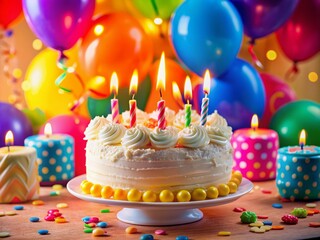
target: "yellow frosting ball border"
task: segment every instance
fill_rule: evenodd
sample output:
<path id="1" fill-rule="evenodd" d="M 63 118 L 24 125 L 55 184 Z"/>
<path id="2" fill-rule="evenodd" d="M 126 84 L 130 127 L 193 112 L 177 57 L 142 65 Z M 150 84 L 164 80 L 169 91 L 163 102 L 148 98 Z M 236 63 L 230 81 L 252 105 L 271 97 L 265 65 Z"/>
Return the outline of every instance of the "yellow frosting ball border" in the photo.
<path id="1" fill-rule="evenodd" d="M 133 202 L 179 202 L 200 201 L 218 198 L 219 197 L 224 197 L 228 195 L 236 192 L 238 188 L 242 181 L 242 176 L 241 172 L 237 171 L 233 171 L 231 178 L 229 182 L 225 184 L 220 184 L 217 186 L 210 186 L 206 189 L 202 188 L 196 188 L 190 191 L 183 189 L 174 192 L 167 189 L 163 189 L 160 193 L 156 193 L 150 190 L 145 191 L 141 191 L 135 188 L 127 190 L 123 189 L 114 189 L 109 186 L 104 186 L 97 184 L 92 183 L 87 180 L 83 180 L 80 185 L 81 191 L 85 194 L 89 194 L 94 197 L 116 200 L 121 200 Z"/>

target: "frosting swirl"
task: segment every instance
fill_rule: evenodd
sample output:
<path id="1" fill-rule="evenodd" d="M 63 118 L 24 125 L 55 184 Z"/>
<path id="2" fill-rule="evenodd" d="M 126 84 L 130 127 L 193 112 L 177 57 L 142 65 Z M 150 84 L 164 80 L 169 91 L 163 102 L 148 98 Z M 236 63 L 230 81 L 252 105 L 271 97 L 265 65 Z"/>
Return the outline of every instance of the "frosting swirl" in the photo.
<path id="1" fill-rule="evenodd" d="M 180 145 L 184 146 L 185 147 L 193 148 L 202 147 L 209 144 L 210 140 L 207 133 L 205 128 L 203 126 L 195 125 L 191 125 L 191 126 L 180 131 L 178 135 L 179 139 L 178 141 Z"/>
<path id="2" fill-rule="evenodd" d="M 139 109 L 137 109 L 136 112 L 136 123 L 139 124 L 143 125 L 149 118 L 148 114 L 145 112 Z M 130 124 L 130 112 L 128 111 L 126 111 L 122 113 L 123 124 L 126 126 L 129 126 Z"/>
<path id="3" fill-rule="evenodd" d="M 173 122 L 173 126 L 177 127 L 179 129 L 184 129 L 185 127 L 185 111 L 183 110 L 179 110 L 179 111 L 176 115 Z M 200 121 L 200 115 L 194 110 L 192 110 L 191 115 L 191 124 L 196 125 L 198 125 Z"/>
<path id="4" fill-rule="evenodd" d="M 85 137 L 84 139 L 87 140 L 93 140 L 98 138 L 98 134 L 100 130 L 104 125 L 108 123 L 108 121 L 106 118 L 98 116 L 95 117 L 95 118 L 91 120 L 89 124 L 84 133 Z"/>
<path id="5" fill-rule="evenodd" d="M 227 140 L 229 140 L 231 138 L 232 134 L 232 128 L 229 126 L 228 125 L 226 119 L 219 115 L 217 111 L 215 110 L 213 114 L 209 115 L 207 121 L 207 126 L 212 127 L 214 128 L 210 129 L 212 128 L 207 128 L 207 131 L 210 131 L 211 135 L 217 135 L 213 138 L 220 138 L 216 136 L 220 136 L 223 137 Z M 213 139 L 212 138 L 210 136 L 210 139 Z M 222 139 L 218 140 L 219 141 Z"/>
<path id="6" fill-rule="evenodd" d="M 210 139 L 210 142 L 213 143 L 221 145 L 224 145 L 228 143 L 229 138 L 221 128 L 213 126 L 206 126 L 207 133 Z"/>
<path id="7" fill-rule="evenodd" d="M 215 113 L 210 114 L 207 118 L 207 125 L 214 126 L 227 126 L 227 122 L 225 118 L 224 118 L 220 115 L 218 113 L 216 109 L 214 112 Z"/>
<path id="8" fill-rule="evenodd" d="M 109 145 L 120 144 L 121 142 L 121 140 L 124 135 L 126 131 L 126 128 L 121 124 L 111 123 L 106 125 L 101 128 L 98 134 L 98 139 L 105 145 Z"/>
<path id="9" fill-rule="evenodd" d="M 122 145 L 129 149 L 133 149 L 142 148 L 148 145 L 150 141 L 149 136 L 149 129 L 141 125 L 138 125 L 138 126 L 126 130 L 125 134 L 122 139 Z"/>
<path id="10" fill-rule="evenodd" d="M 151 145 L 156 148 L 162 148 L 160 149 L 173 147 L 176 145 L 178 138 L 178 132 L 176 128 L 172 127 L 167 127 L 167 128 L 163 130 L 156 127 L 153 132 L 150 133 L 150 137 Z"/>

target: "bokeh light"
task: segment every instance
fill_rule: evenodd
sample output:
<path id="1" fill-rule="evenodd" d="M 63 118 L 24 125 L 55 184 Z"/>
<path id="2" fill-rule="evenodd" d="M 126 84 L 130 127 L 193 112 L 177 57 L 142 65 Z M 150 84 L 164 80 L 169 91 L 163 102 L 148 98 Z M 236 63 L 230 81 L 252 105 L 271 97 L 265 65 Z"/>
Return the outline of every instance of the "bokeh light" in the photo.
<path id="1" fill-rule="evenodd" d="M 315 72 L 311 72 L 308 74 L 308 78 L 310 82 L 317 82 L 319 77 L 318 78 L 318 74 Z"/>
<path id="2" fill-rule="evenodd" d="M 35 39 L 32 43 L 33 48 L 36 50 L 40 50 L 42 48 L 43 44 L 41 40 L 39 39 Z"/>
<path id="3" fill-rule="evenodd" d="M 277 52 L 273 50 L 268 50 L 266 54 L 267 59 L 271 61 L 272 61 L 276 60 L 277 56 Z"/>

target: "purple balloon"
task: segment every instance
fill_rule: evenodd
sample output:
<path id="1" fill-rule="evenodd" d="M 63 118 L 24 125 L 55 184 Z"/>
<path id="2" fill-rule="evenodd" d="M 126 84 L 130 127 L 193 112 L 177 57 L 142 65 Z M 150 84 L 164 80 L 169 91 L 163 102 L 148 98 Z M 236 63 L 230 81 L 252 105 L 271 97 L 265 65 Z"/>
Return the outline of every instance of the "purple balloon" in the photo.
<path id="1" fill-rule="evenodd" d="M 253 39 L 259 38 L 267 35 L 273 32 L 279 28 L 283 24 L 287 21 L 295 9 L 298 3 L 298 0 L 230 0 L 235 6 L 239 12 L 243 21 L 244 29 L 245 34 Z"/>
<path id="2" fill-rule="evenodd" d="M 36 35 L 40 39 L 44 42 L 44 44 L 54 49 L 61 51 L 69 49 L 86 33 L 90 26 L 95 7 L 95 0 L 23 0 L 23 8 L 24 14 L 29 25 L 32 30 Z"/>
<path id="3" fill-rule="evenodd" d="M 23 112 L 22 112 L 10 104 L 4 102 L 0 102 L 0 147 L 6 146 L 5 145 L 5 136 L 7 132 L 7 131 L 11 130 L 13 132 L 14 138 L 14 145 L 19 146 L 24 146 L 24 139 L 29 136 L 33 135 L 32 126 L 30 122 Z"/>

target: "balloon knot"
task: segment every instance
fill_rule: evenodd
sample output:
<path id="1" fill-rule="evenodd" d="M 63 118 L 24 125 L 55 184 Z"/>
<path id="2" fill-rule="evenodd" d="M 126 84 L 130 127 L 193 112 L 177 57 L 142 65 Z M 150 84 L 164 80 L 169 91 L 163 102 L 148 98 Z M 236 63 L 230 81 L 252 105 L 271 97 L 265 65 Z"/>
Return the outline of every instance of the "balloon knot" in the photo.
<path id="1" fill-rule="evenodd" d="M 293 81 L 294 80 L 296 75 L 299 73 L 299 69 L 297 65 L 298 63 L 298 61 L 294 61 L 292 66 L 291 67 L 287 72 L 285 75 L 285 78 L 289 80 L 289 81 Z"/>

